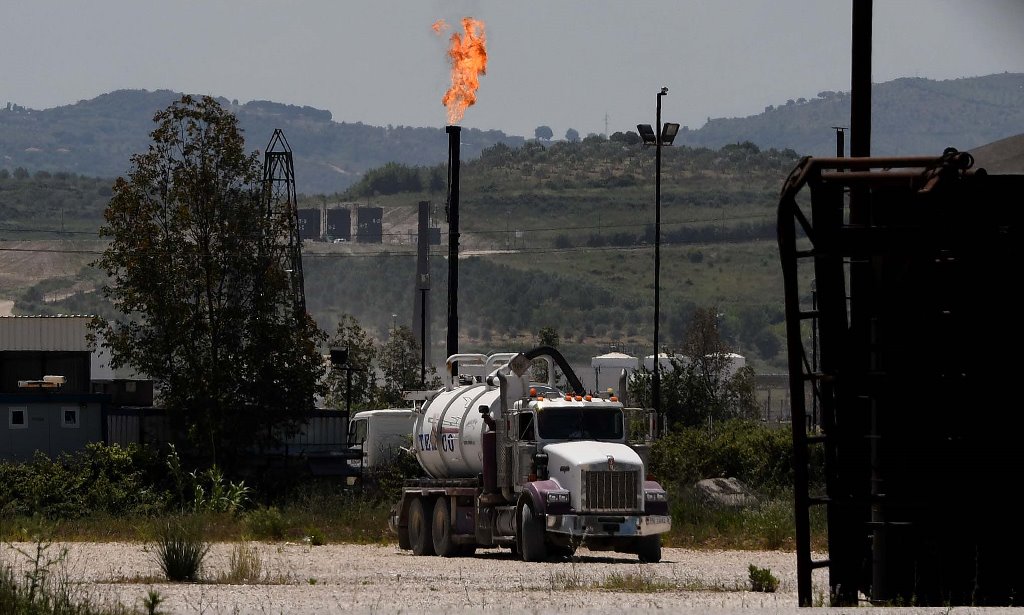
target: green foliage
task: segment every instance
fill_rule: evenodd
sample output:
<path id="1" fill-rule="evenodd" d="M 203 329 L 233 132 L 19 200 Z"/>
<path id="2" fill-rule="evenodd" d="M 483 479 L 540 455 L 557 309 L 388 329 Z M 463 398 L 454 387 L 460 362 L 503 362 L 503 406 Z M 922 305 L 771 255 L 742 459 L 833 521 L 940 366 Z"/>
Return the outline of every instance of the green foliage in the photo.
<path id="1" fill-rule="evenodd" d="M 145 609 L 147 615 L 159 615 L 158 606 L 165 601 L 165 598 L 157 591 L 153 589 L 147 590 L 147 594 L 143 601 L 143 606 Z"/>
<path id="2" fill-rule="evenodd" d="M 717 423 L 711 428 L 699 426 L 676 429 L 654 442 L 651 451 L 651 468 L 656 476 L 680 486 L 691 485 L 702 479 L 716 477 L 736 477 L 759 492 L 792 489 L 792 435 L 789 429 L 774 429 L 755 421 L 735 419 Z"/>
<path id="3" fill-rule="evenodd" d="M 794 549 L 796 534 L 791 491 L 779 491 L 762 494 L 756 503 L 740 507 L 720 506 L 712 503 L 692 485 L 682 485 L 673 481 L 668 484 L 672 522 L 672 531 L 663 539 L 673 546 L 697 548 L 719 548 L 767 550 Z M 820 507 L 811 515 L 812 542 L 816 545 L 825 545 L 825 530 L 824 507 Z"/>
<path id="4" fill-rule="evenodd" d="M 169 475 L 173 481 L 177 494 L 177 502 L 180 507 L 195 513 L 212 512 L 239 513 L 245 508 L 251 495 L 251 489 L 246 486 L 243 481 L 237 482 L 228 481 L 219 467 L 214 465 L 204 470 L 194 470 L 187 473 L 183 470 L 181 461 L 176 447 L 171 443 L 166 459 L 166 467 Z"/>
<path id="5" fill-rule="evenodd" d="M 242 517 L 244 526 L 248 535 L 254 539 L 272 539 L 276 540 L 284 538 L 286 530 L 286 523 L 281 511 L 276 507 L 266 507 L 248 511 Z"/>
<path id="6" fill-rule="evenodd" d="M 648 569 L 641 568 L 639 572 L 630 573 L 611 572 L 601 581 L 594 583 L 595 587 L 609 591 L 636 593 L 650 593 L 676 590 L 680 588 L 674 583 L 658 578 Z"/>
<path id="7" fill-rule="evenodd" d="M 318 347 L 324 338 L 310 317 L 296 321 L 289 278 L 281 254 L 281 237 L 287 237 L 290 220 L 288 208 L 277 208 L 270 217 L 262 214 L 267 195 L 262 184 L 262 167 L 255 152 L 247 155 L 236 118 L 211 97 L 183 97 L 155 115 L 150 150 L 132 157 L 132 171 L 116 181 L 100 235 L 111 241 L 95 265 L 110 277 L 103 291 L 121 315 L 113 321 L 95 320 L 91 328 L 101 337 L 114 367 L 128 365 L 156 380 L 163 403 L 179 421 L 196 449 L 224 467 L 253 447 L 272 446 L 296 429 L 311 407 L 323 367 Z"/>
<path id="8" fill-rule="evenodd" d="M 377 354 L 377 349 L 372 338 L 353 315 L 345 313 L 340 316 L 334 335 L 330 338 L 328 344 L 330 348 L 347 349 L 348 366 L 333 365 L 328 378 L 328 406 L 336 408 L 346 408 L 346 404 L 350 404 L 352 412 L 371 408 L 375 399 L 375 372 L 373 368 Z"/>
<path id="9" fill-rule="evenodd" d="M 179 582 L 186 581 L 197 581 L 202 571 L 203 561 L 209 550 L 209 544 L 204 541 L 201 530 L 186 518 L 169 520 L 163 527 L 156 541 L 154 553 L 161 570 L 169 581 Z"/>
<path id="10" fill-rule="evenodd" d="M 406 192 L 419 192 L 423 190 L 424 182 L 423 173 L 418 169 L 402 164 L 390 162 L 381 167 L 369 170 L 365 173 L 358 183 L 349 189 L 348 194 L 357 197 L 364 197 L 380 195 L 388 195 Z"/>
<path id="11" fill-rule="evenodd" d="M 328 404 L 337 408 L 345 408 L 350 401 L 352 411 L 401 405 L 405 403 L 402 396 L 404 391 L 437 388 L 441 384 L 429 356 L 425 371 L 426 382 L 420 381 L 424 366 L 419 341 L 415 339 L 410 328 L 404 325 L 394 326 L 388 331 L 387 340 L 378 346 L 355 317 L 343 313 L 334 336 L 330 340 L 331 348 L 348 348 L 348 366 L 351 370 L 351 390 L 348 385 L 348 368 L 341 366 L 333 366 L 328 383 L 330 393 Z"/>
<path id="12" fill-rule="evenodd" d="M 752 564 L 749 567 L 749 577 L 751 584 L 752 591 L 768 593 L 774 593 L 778 588 L 779 584 L 779 580 L 772 574 L 770 569 L 764 568 L 760 568 Z"/>
<path id="13" fill-rule="evenodd" d="M 391 329 L 388 339 L 381 347 L 378 353 L 378 366 L 382 377 L 377 389 L 376 401 L 377 407 L 399 406 L 404 403 L 402 396 L 403 391 L 410 390 L 437 388 L 441 382 L 436 376 L 436 370 L 430 363 L 426 365 L 425 381 L 421 380 L 422 367 L 420 344 L 409 327 L 401 325 Z"/>
<path id="14" fill-rule="evenodd" d="M 752 418 L 758 415 L 753 369 L 745 366 L 734 373 L 730 348 L 722 341 L 719 331 L 719 314 L 716 308 L 696 308 L 688 326 L 681 356 L 670 355 L 671 369 L 664 369 L 660 375 L 661 408 L 671 427 L 690 426 L 735 418 Z M 629 386 L 630 398 L 635 405 L 650 406 L 653 375 L 643 368 Z"/>
<path id="15" fill-rule="evenodd" d="M 413 454 L 400 453 L 391 460 L 372 469 L 368 477 L 367 483 L 369 487 L 367 494 L 371 497 L 378 498 L 382 501 L 391 502 L 397 501 L 401 494 L 402 487 L 405 480 L 413 478 L 420 478 L 424 476 L 422 468 Z M 411 442 L 408 443 L 411 449 Z"/>
<path id="16" fill-rule="evenodd" d="M 546 346 L 554 348 L 558 348 L 560 339 L 556 329 L 550 326 L 544 326 L 538 331 L 536 339 L 536 346 Z M 549 376 L 548 363 L 543 359 L 537 359 L 532 362 L 531 369 L 532 377 L 536 382 L 547 383 Z"/>
<path id="17" fill-rule="evenodd" d="M 48 178 L 21 179 L 4 169 L 0 176 L 0 216 L 4 222 L 0 237 L 13 240 L 46 239 L 59 239 L 76 243 L 95 238 L 97 229 L 102 222 L 102 212 L 111 195 L 110 188 L 112 179 L 71 175 L 55 176 Z M 82 261 L 88 258 L 83 254 Z"/>
<path id="18" fill-rule="evenodd" d="M 326 544 L 326 539 L 323 533 L 320 529 L 313 527 L 309 527 L 304 532 L 306 541 L 312 546 L 322 546 Z"/>
<path id="19" fill-rule="evenodd" d="M 170 500 L 170 494 L 162 482 L 160 465 L 152 451 L 137 445 L 120 446 L 90 443 L 84 451 L 62 454 L 52 459 L 38 450 L 30 462 L 0 462 L 0 511 L 15 515 L 40 515 L 49 519 L 76 519 L 99 513 L 115 515 L 149 515 L 163 511 Z"/>
<path id="20" fill-rule="evenodd" d="M 196 471 L 190 474 L 193 486 L 193 511 L 198 512 L 226 512 L 233 513 L 241 511 L 248 501 L 250 489 L 244 485 L 244 481 L 236 483 L 227 481 L 219 468 L 216 465 L 202 472 Z"/>

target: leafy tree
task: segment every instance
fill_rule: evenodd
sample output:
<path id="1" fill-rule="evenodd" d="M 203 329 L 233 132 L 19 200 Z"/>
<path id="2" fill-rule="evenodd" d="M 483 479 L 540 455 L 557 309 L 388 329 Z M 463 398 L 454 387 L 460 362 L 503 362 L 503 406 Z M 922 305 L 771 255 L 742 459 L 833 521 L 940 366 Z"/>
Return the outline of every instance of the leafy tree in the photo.
<path id="1" fill-rule="evenodd" d="M 440 193 L 445 189 L 447 180 L 444 170 L 440 166 L 436 166 L 429 169 L 428 188 L 429 192 L 434 193 Z"/>
<path id="2" fill-rule="evenodd" d="M 423 182 L 418 169 L 399 163 L 389 162 L 382 167 L 368 171 L 358 183 L 349 189 L 349 194 L 356 196 L 390 195 L 405 192 L 420 192 L 423 188 Z"/>
<path id="3" fill-rule="evenodd" d="M 290 222 L 287 212 L 266 212 L 261 166 L 255 151 L 247 156 L 236 118 L 211 97 L 184 96 L 156 114 L 148 152 L 132 156 L 130 174 L 116 179 L 100 233 L 111 242 L 94 265 L 110 276 L 102 291 L 121 315 L 112 320 L 94 320 L 92 341 L 109 350 L 112 367 L 128 366 L 154 379 L 162 402 L 194 446 L 194 453 L 227 470 L 245 451 L 274 444 L 297 428 L 309 413 L 324 365 L 317 347 L 324 337 L 308 314 L 295 312 L 290 281 L 279 253 Z"/>
<path id="4" fill-rule="evenodd" d="M 701 425 L 709 421 L 719 421 L 732 418 L 752 418 L 757 416 L 758 410 L 753 369 L 746 366 L 732 373 L 731 351 L 722 341 L 719 334 L 717 308 L 697 308 L 691 320 L 682 349 L 682 356 L 669 357 L 672 369 L 663 372 L 660 379 L 662 411 L 667 417 L 670 427 Z M 629 393 L 634 405 L 649 406 L 651 399 L 652 373 L 642 368 L 630 384 Z"/>
<path id="5" fill-rule="evenodd" d="M 544 125 L 538 126 L 535 130 L 535 138 L 543 140 L 549 140 L 553 138 L 553 131 L 549 126 Z"/>
<path id="6" fill-rule="evenodd" d="M 336 331 L 329 341 L 330 348 L 346 348 L 348 352 L 348 367 L 351 371 L 351 391 L 347 390 L 349 382 L 349 373 L 340 366 L 332 366 L 332 370 L 328 378 L 328 386 L 329 394 L 327 403 L 330 407 L 345 408 L 350 403 L 352 412 L 373 407 L 376 385 L 374 370 L 374 363 L 377 356 L 377 350 L 371 337 L 361 326 L 356 318 L 349 314 L 344 314 L 338 323 Z"/>
<path id="7" fill-rule="evenodd" d="M 556 349 L 559 345 L 559 336 L 555 328 L 550 326 L 545 326 L 540 329 L 537 336 L 537 346 L 549 346 Z M 547 382 L 548 378 L 548 367 L 547 362 L 543 359 L 536 359 L 531 366 L 534 380 L 541 382 Z"/>
<path id="8" fill-rule="evenodd" d="M 403 404 L 402 394 L 404 391 L 441 386 L 432 366 L 427 366 L 426 383 L 421 382 L 421 373 L 422 369 L 420 346 L 409 326 L 401 325 L 392 329 L 389 339 L 381 348 L 379 354 L 379 368 L 382 375 L 382 381 L 378 391 L 378 403 L 383 407 Z"/>
<path id="9" fill-rule="evenodd" d="M 624 132 L 615 132 L 609 137 L 609 141 L 621 143 L 627 145 L 638 145 L 641 141 L 640 135 L 633 131 L 628 131 Z"/>
<path id="10" fill-rule="evenodd" d="M 580 141 L 580 136 L 578 131 L 572 128 L 568 128 L 565 134 L 565 140 L 572 143 Z"/>

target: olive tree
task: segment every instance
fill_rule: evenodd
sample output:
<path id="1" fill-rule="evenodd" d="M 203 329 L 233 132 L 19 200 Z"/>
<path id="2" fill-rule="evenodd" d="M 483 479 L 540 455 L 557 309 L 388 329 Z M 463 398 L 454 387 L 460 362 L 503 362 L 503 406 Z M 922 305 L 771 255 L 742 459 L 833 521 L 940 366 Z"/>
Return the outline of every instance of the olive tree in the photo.
<path id="1" fill-rule="evenodd" d="M 403 391 L 440 387 L 441 383 L 432 365 L 424 365 L 421 353 L 421 345 L 408 326 L 400 325 L 391 329 L 389 338 L 380 348 L 378 353 L 379 369 L 382 377 L 378 389 L 378 403 L 383 407 L 403 404 Z"/>
<path id="2" fill-rule="evenodd" d="M 734 370 L 730 350 L 719 335 L 717 310 L 713 308 L 697 308 L 688 326 L 681 355 L 670 357 L 671 368 L 663 371 L 660 377 L 662 413 L 667 417 L 670 427 L 691 426 L 733 418 L 755 418 L 758 413 L 753 369 L 747 366 Z M 644 368 L 635 375 L 629 386 L 629 398 L 637 405 L 648 407 L 651 402 L 652 373 Z"/>
<path id="3" fill-rule="evenodd" d="M 286 261 L 280 257 L 291 221 L 287 211 L 271 211 L 257 152 L 247 154 L 237 120 L 212 97 L 183 97 L 155 115 L 149 151 L 132 156 L 129 174 L 115 181 L 100 233 L 110 244 L 94 265 L 110 276 L 102 290 L 120 315 L 113 319 L 93 322 L 92 341 L 109 351 L 112 367 L 128 366 L 154 380 L 160 401 L 203 460 L 228 467 L 244 453 L 275 444 L 298 427 L 310 412 L 324 367 L 318 346 L 324 337 L 309 315 L 296 308 Z"/>
<path id="4" fill-rule="evenodd" d="M 378 352 L 373 339 L 362 327 L 356 318 L 350 314 L 343 314 L 338 323 L 335 334 L 329 339 L 331 348 L 345 349 L 347 353 L 347 365 L 332 365 L 332 370 L 328 380 L 329 393 L 328 404 L 332 407 L 355 411 L 370 409 L 374 406 L 375 401 L 376 379 L 374 366 Z"/>

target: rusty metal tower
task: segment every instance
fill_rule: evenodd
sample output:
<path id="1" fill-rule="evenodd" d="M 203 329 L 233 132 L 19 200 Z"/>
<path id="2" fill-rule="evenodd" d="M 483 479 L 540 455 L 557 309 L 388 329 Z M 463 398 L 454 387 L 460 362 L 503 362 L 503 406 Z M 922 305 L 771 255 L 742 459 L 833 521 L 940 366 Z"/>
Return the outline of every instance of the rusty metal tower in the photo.
<path id="1" fill-rule="evenodd" d="M 281 229 L 281 248 L 278 255 L 283 270 L 289 274 L 289 278 L 295 316 L 300 322 L 306 315 L 301 252 L 295 178 L 292 150 L 281 129 L 275 130 L 265 152 L 263 179 L 266 198 L 264 213 L 268 220 L 278 220 L 283 223 L 272 225 Z"/>

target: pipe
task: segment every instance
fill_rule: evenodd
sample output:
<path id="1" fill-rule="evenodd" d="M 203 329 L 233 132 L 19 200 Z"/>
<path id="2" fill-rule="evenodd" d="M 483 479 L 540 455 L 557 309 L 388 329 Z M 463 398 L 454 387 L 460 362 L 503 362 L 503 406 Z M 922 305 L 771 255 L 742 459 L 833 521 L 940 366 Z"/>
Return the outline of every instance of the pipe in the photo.
<path id="1" fill-rule="evenodd" d="M 452 356 L 458 354 L 458 269 L 459 237 L 459 195 L 460 147 L 461 127 L 456 125 L 450 125 L 446 127 L 446 132 L 449 136 L 449 192 L 448 213 L 449 235 L 449 269 L 448 294 L 447 349 L 447 355 Z M 457 365 L 453 365 L 453 374 L 457 375 Z"/>

